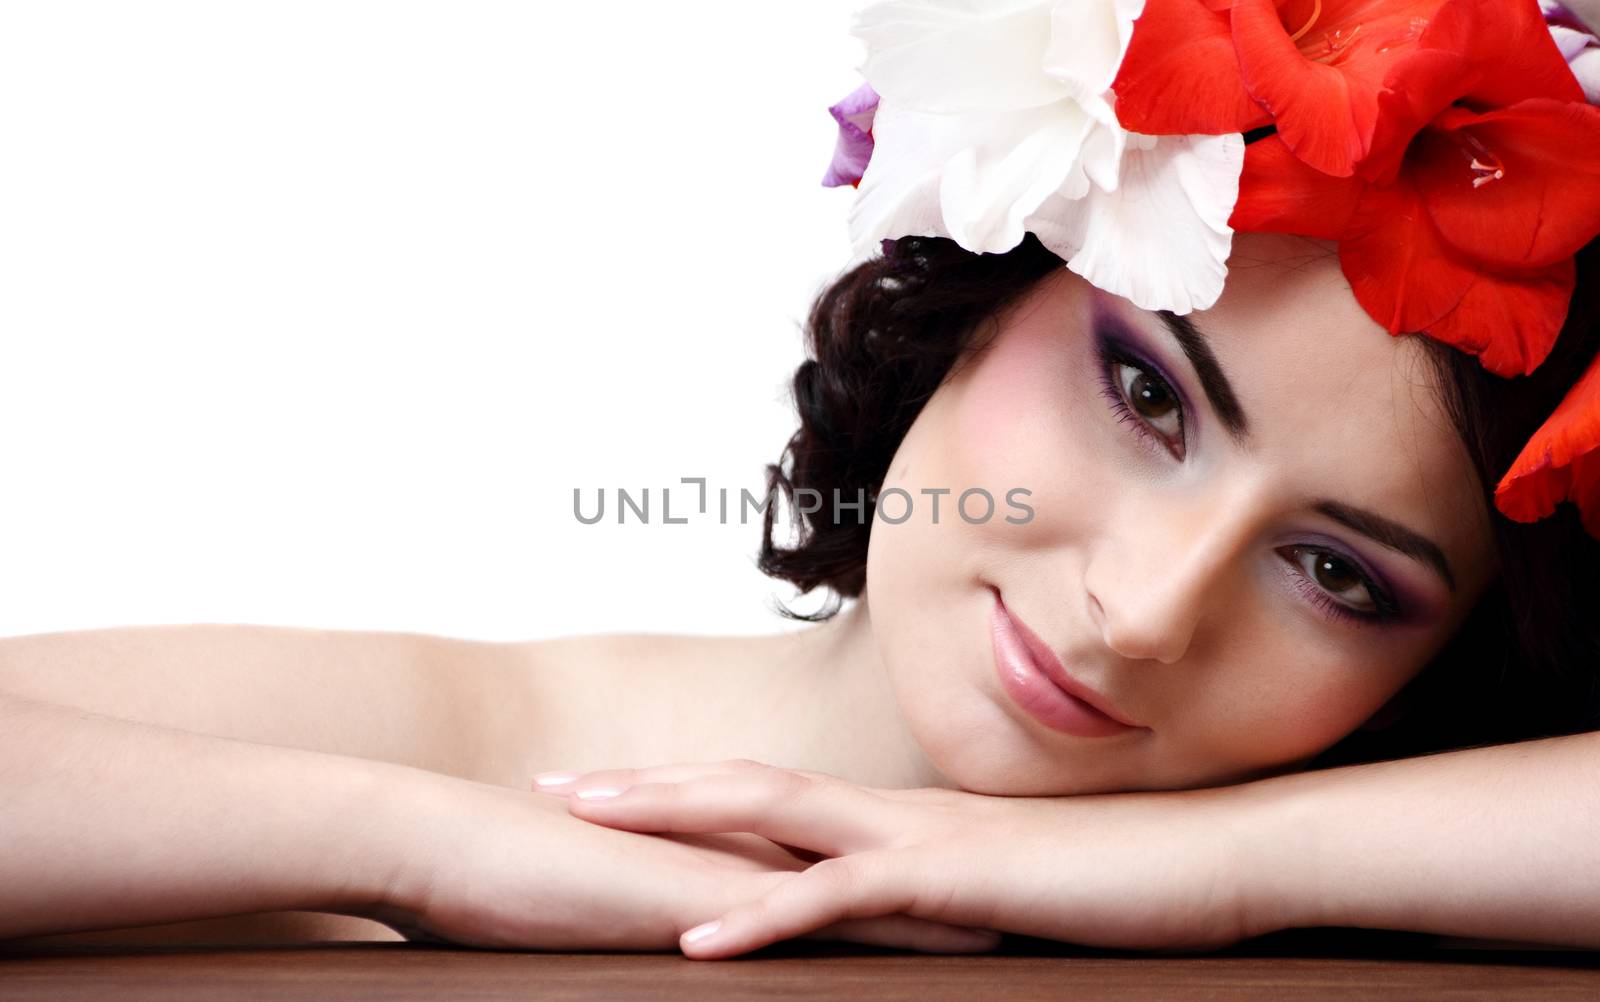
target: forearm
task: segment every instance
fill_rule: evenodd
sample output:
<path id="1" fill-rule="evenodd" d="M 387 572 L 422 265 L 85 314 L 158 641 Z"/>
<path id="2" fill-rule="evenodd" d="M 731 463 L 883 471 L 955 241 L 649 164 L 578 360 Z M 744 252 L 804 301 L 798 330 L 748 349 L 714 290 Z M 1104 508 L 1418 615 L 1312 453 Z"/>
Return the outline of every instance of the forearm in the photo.
<path id="1" fill-rule="evenodd" d="M 367 915 L 388 893 L 406 860 L 406 827 L 394 814 L 431 781 L 428 773 L 383 763 L 178 731 L 0 695 L 0 917 L 0 938 L 283 910 L 315 910 Z"/>
<path id="2" fill-rule="evenodd" d="M 1277 777 L 1231 789 L 1252 855 L 1247 862 L 1248 899 L 1262 929 L 1302 926 L 1343 926 L 1408 930 L 1446 935 L 1600 948 L 1600 760 L 1600 734 L 1584 734 Z"/>

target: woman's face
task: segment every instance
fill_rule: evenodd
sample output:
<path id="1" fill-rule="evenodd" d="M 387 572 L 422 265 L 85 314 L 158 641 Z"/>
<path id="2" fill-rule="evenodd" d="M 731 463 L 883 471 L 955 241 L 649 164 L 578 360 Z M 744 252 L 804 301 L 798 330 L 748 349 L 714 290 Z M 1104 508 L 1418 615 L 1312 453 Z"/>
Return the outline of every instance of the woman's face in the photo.
<path id="1" fill-rule="evenodd" d="M 1330 247 L 1290 236 L 1238 235 L 1225 292 L 1212 309 L 1174 320 L 1136 308 L 1060 268 L 999 316 L 992 341 L 955 368 L 917 417 L 890 465 L 871 532 L 866 593 L 875 639 L 908 725 L 935 766 L 966 790 L 990 794 L 1047 795 L 1214 785 L 1292 768 L 1362 725 L 1414 676 L 1457 628 L 1494 574 L 1486 505 L 1457 432 L 1437 399 L 1434 373 L 1417 338 L 1391 338 L 1356 304 Z M 1027 666 L 1028 630 L 1076 682 L 1098 694 L 1130 727 L 1091 719 Z M 987 521 L 981 495 L 969 496 L 964 519 L 954 503 L 969 488 L 984 488 L 997 504 Z"/>

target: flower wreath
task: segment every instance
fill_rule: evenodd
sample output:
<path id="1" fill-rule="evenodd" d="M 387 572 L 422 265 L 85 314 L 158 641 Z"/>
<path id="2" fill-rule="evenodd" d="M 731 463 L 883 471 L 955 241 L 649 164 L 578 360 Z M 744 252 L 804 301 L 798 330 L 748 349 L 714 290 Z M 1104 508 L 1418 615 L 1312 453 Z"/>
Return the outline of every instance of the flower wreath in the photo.
<path id="1" fill-rule="evenodd" d="M 852 31 L 866 42 L 865 84 L 831 109 L 840 134 L 824 184 L 857 187 L 849 225 L 858 255 L 887 238 L 908 235 L 947 236 L 971 252 L 1004 253 L 1030 232 L 1085 279 L 1146 309 L 1184 313 L 1209 307 L 1221 293 L 1233 231 L 1276 231 L 1336 241 L 1342 270 L 1358 302 L 1390 334 L 1421 333 L 1472 354 L 1497 376 L 1527 374 L 1545 360 L 1564 325 L 1575 283 L 1575 253 L 1600 232 L 1600 107 L 1600 41 L 1573 15 L 1548 0 L 888 0 L 860 11 Z M 1600 538 L 1600 360 L 1598 356 L 1518 456 L 1495 490 L 1495 506 L 1511 519 L 1534 522 L 1573 500 L 1589 533 Z M 1270 132 L 1247 146 L 1242 132 Z"/>

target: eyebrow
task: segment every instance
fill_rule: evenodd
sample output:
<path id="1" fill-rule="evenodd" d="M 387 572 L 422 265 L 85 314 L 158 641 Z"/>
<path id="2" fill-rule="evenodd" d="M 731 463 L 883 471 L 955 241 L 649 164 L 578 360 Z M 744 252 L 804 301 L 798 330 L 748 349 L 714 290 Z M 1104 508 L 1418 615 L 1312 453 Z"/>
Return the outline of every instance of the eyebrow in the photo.
<path id="1" fill-rule="evenodd" d="M 1391 549 L 1420 560 L 1437 572 L 1452 593 L 1456 592 L 1456 581 L 1451 567 L 1443 552 L 1432 540 L 1375 513 L 1330 500 L 1322 500 L 1313 505 L 1314 510 Z"/>
<path id="2" fill-rule="evenodd" d="M 1230 436 L 1241 446 L 1248 444 L 1250 436 L 1248 422 L 1231 384 L 1224 373 L 1206 338 L 1188 318 L 1163 310 L 1154 312 L 1177 342 L 1197 374 L 1203 391 Z"/>
<path id="3" fill-rule="evenodd" d="M 1190 319 L 1163 310 L 1154 313 L 1177 342 L 1198 376 L 1202 389 L 1227 432 L 1242 447 L 1250 444 L 1249 423 L 1232 385 L 1223 371 L 1206 337 Z M 1430 539 L 1374 512 L 1331 500 L 1322 500 L 1312 505 L 1312 509 L 1390 549 L 1419 560 L 1435 571 L 1453 594 L 1456 590 L 1456 579 L 1450 564 L 1440 547 Z"/>

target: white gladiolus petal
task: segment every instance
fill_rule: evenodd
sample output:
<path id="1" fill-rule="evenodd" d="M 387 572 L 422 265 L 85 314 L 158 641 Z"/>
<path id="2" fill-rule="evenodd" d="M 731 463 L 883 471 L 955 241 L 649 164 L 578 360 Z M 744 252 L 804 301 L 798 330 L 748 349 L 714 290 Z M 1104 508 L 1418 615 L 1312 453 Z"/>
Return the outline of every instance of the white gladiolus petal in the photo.
<path id="1" fill-rule="evenodd" d="M 1135 20 L 1143 11 L 1145 0 L 1068 0 L 1055 4 L 1051 14 L 1050 40 L 1041 66 L 1045 72 L 1064 84 L 1073 98 L 1081 102 L 1096 100 L 1109 91 L 1128 46 Z"/>
<path id="2" fill-rule="evenodd" d="M 860 180 L 856 199 L 849 213 L 849 231 L 856 256 L 869 254 L 881 239 L 908 235 L 949 237 L 940 212 L 939 188 L 942 166 L 969 141 L 961 118 L 904 110 L 889 102 L 880 102 L 874 122 L 874 151 Z"/>
<path id="3" fill-rule="evenodd" d="M 1062 84 L 1039 70 L 1050 35 L 1050 0 L 998 0 L 989 4 L 961 0 L 916 0 L 876 4 L 858 13 L 853 32 L 867 43 L 869 55 L 859 71 L 879 94 L 914 110 L 950 113 L 1030 107 L 1061 100 L 1068 95 Z"/>
<path id="4" fill-rule="evenodd" d="M 1600 104 L 1600 48 L 1589 48 L 1579 53 L 1569 60 L 1569 67 L 1573 72 L 1584 92 L 1587 100 L 1592 104 Z"/>
<path id="5" fill-rule="evenodd" d="M 1116 124 L 1109 126 L 1097 123 L 1085 141 L 1082 162 L 1087 178 L 1104 191 L 1114 191 L 1118 187 L 1123 157 L 1128 133 Z"/>
<path id="6" fill-rule="evenodd" d="M 1593 36 L 1562 25 L 1550 25 L 1549 31 L 1564 59 L 1570 60 L 1588 46 Z"/>
<path id="7" fill-rule="evenodd" d="M 1090 122 L 1071 102 L 1063 103 L 1014 116 L 1015 136 L 1002 134 L 990 141 L 966 147 L 945 165 L 940 192 L 940 210 L 952 237 L 965 249 L 981 253 L 1003 253 L 1022 241 L 1025 218 L 1050 194 L 1060 188 L 1077 162 Z"/>
<path id="8" fill-rule="evenodd" d="M 1595 35 L 1560 25 L 1551 25 L 1549 29 L 1552 38 L 1584 91 L 1586 99 L 1591 103 L 1600 103 L 1600 48 Z"/>
<path id="9" fill-rule="evenodd" d="M 1233 234 L 1228 224 L 1237 196 L 1244 149 L 1243 136 L 1145 136 L 1127 132 L 1116 119 L 1110 85 L 1126 52 L 1133 24 L 1148 0 L 889 0 L 859 14 L 856 32 L 869 46 L 863 73 L 879 97 L 872 128 L 873 146 L 849 220 L 856 254 L 870 254 L 882 239 L 912 235 L 948 237 L 972 253 L 1001 253 L 1014 248 L 1030 231 L 1087 281 L 1147 309 L 1184 313 L 1212 306 L 1222 289 Z"/>
<path id="10" fill-rule="evenodd" d="M 858 198 L 850 216 L 852 239 L 858 253 L 884 237 L 910 234 L 950 236 L 970 251 L 996 253 L 1011 249 L 1023 238 L 1022 220 L 1052 191 L 1059 188 L 1073 169 L 1090 122 L 1070 101 L 1044 107 L 956 116 L 905 110 L 886 99 L 880 103 L 874 125 L 875 149 L 860 182 Z"/>
<path id="11" fill-rule="evenodd" d="M 1233 233 L 1227 222 L 1236 199 L 1244 152 L 1243 137 L 1232 134 L 1220 136 L 1164 136 L 1145 150 L 1130 144 L 1124 152 L 1121 182 L 1116 192 L 1093 190 L 1077 204 L 1079 213 L 1064 225 L 1029 219 L 1029 225 L 1049 248 L 1067 258 L 1068 267 L 1094 285 L 1148 310 L 1166 309 L 1178 315 L 1211 307 L 1222 291 Z M 1056 211 L 1061 207 L 1047 204 L 1043 211 Z"/>

